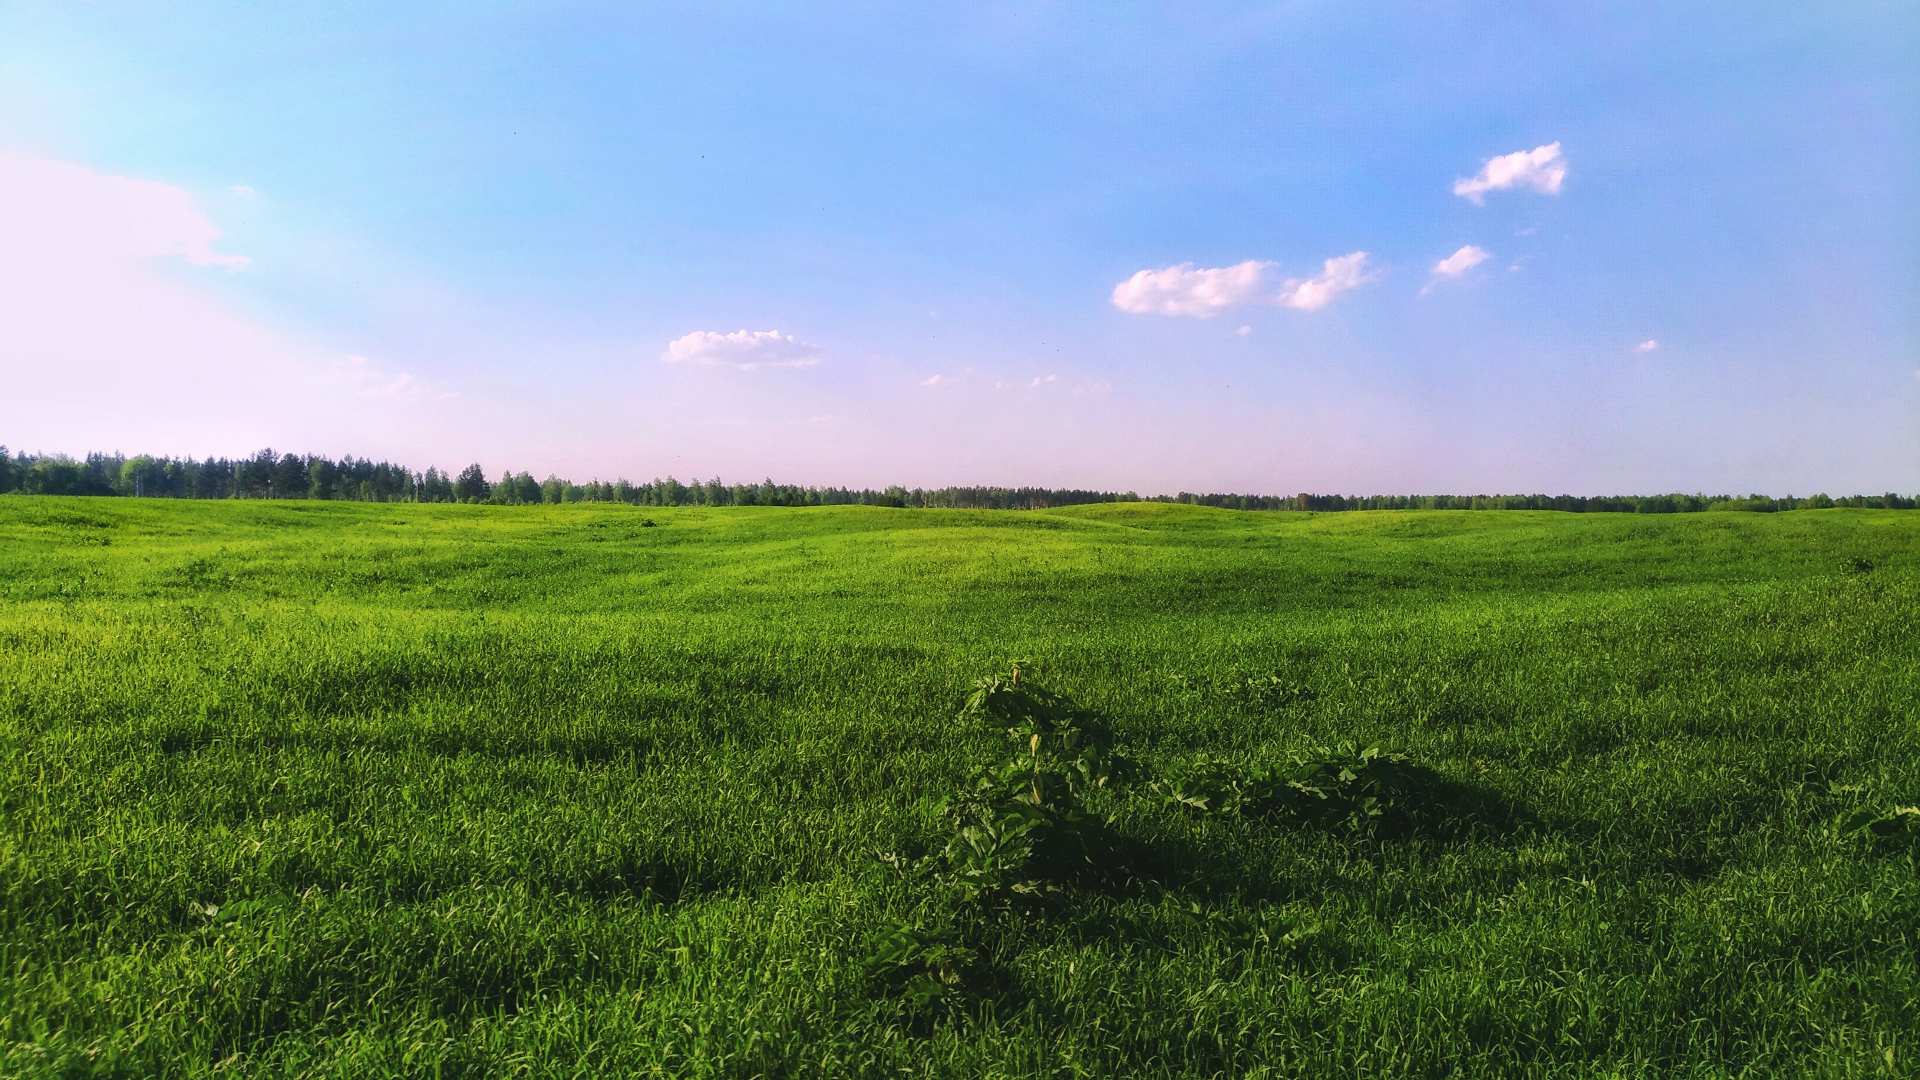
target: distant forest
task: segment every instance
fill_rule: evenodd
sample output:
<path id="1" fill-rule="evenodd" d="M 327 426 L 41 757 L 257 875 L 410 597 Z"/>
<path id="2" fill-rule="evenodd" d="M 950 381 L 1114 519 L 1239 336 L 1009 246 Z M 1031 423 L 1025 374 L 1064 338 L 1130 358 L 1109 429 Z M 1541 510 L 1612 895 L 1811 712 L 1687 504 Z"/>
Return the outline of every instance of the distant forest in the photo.
<path id="1" fill-rule="evenodd" d="M 1592 512 L 1672 513 L 1717 510 L 1771 511 L 1837 507 L 1915 509 L 1917 498 L 1896 494 L 1792 497 L 1673 494 L 1611 496 L 1531 495 L 1389 495 L 1184 493 L 1142 497 L 1137 493 L 1031 487 L 956 486 L 928 489 L 893 486 L 884 489 L 804 486 L 766 481 L 728 484 L 717 478 L 684 483 L 671 477 L 636 483 L 623 479 L 577 483 L 551 475 L 540 481 L 525 472 L 507 472 L 490 481 L 478 463 L 452 474 L 431 467 L 420 473 L 400 464 L 350 457 L 339 459 L 262 450 L 247 458 L 180 458 L 93 453 L 82 459 L 56 454 L 11 453 L 0 444 L 0 493 L 211 499 L 307 499 L 382 502 L 452 502 L 508 504 L 611 502 L 642 506 L 863 505 L 981 509 L 1035 509 L 1089 503 L 1129 501 L 1174 502 L 1244 510 L 1276 510 L 1523 509 Z"/>

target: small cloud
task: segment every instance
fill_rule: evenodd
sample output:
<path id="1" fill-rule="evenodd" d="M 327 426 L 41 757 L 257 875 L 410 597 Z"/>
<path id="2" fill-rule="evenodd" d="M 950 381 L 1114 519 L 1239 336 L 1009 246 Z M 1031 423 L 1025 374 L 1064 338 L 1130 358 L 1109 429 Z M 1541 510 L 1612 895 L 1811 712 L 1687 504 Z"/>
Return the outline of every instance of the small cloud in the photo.
<path id="1" fill-rule="evenodd" d="M 1516 189 L 1528 189 L 1544 195 L 1558 195 L 1568 170 L 1560 145 L 1557 141 L 1528 150 L 1517 151 L 1487 159 L 1479 173 L 1471 179 L 1457 179 L 1452 186 L 1453 194 L 1467 199 L 1477 205 L 1482 205 L 1486 192 Z"/>
<path id="2" fill-rule="evenodd" d="M 1468 244 L 1461 247 L 1450 255 L 1436 262 L 1432 268 L 1432 273 L 1438 277 L 1457 278 L 1491 257 L 1491 253 L 1475 245 Z"/>
<path id="3" fill-rule="evenodd" d="M 406 402 L 429 400 L 450 400 L 459 396 L 457 392 L 445 390 L 418 378 L 411 373 L 386 370 L 362 355 L 350 355 L 336 359 L 325 371 L 325 381 L 344 388 L 362 399 Z"/>
<path id="4" fill-rule="evenodd" d="M 775 330 L 754 331 L 738 330 L 730 332 L 698 331 L 689 333 L 669 343 L 661 358 L 664 362 L 709 367 L 727 367 L 745 371 L 773 368 L 803 368 L 818 365 L 818 347 Z"/>
<path id="5" fill-rule="evenodd" d="M 1529 226 L 1515 230 L 1515 236 L 1520 237 L 1530 237 L 1535 235 L 1539 232 L 1537 226 Z"/>
<path id="6" fill-rule="evenodd" d="M 1635 345 L 1632 350 L 1636 353 L 1649 353 L 1657 350 L 1661 347 L 1660 342 L 1656 339 L 1649 338 Z"/>
<path id="7" fill-rule="evenodd" d="M 936 373 L 929 376 L 924 379 L 920 380 L 919 385 L 926 387 L 937 387 L 950 384 L 953 380 L 947 375 Z"/>
<path id="8" fill-rule="evenodd" d="M 1232 266 L 1216 268 L 1199 268 L 1188 262 L 1158 269 L 1142 269 L 1114 287 L 1110 298 L 1113 306 L 1128 313 L 1211 318 L 1226 310 L 1255 300 L 1265 287 L 1265 276 L 1273 263 L 1248 259 Z"/>
<path id="9" fill-rule="evenodd" d="M 1245 338 L 1249 336 L 1253 333 L 1253 328 L 1249 325 L 1240 325 L 1234 332 L 1237 337 Z"/>
<path id="10" fill-rule="evenodd" d="M 806 417 L 806 424 L 813 426 L 824 426 L 833 424 L 838 421 L 838 416 L 834 414 L 813 414 Z"/>
<path id="11" fill-rule="evenodd" d="M 234 184 L 227 189 L 230 194 L 243 199 L 253 199 L 258 197 L 258 191 L 252 186 L 245 184 Z"/>
<path id="12" fill-rule="evenodd" d="M 1052 384 L 1058 382 L 1059 378 L 1057 374 L 1048 374 L 1034 377 L 1029 384 L 1030 387 L 1036 388 Z"/>
<path id="13" fill-rule="evenodd" d="M 1420 291 L 1420 295 L 1424 296 L 1443 280 L 1458 279 L 1491 257 L 1491 253 L 1475 245 L 1469 244 L 1461 247 L 1450 255 L 1437 261 L 1432 267 L 1430 280 Z"/>
<path id="14" fill-rule="evenodd" d="M 1341 294 L 1376 279 L 1379 275 L 1368 270 L 1369 254 L 1363 250 L 1326 259 L 1320 275 L 1305 279 L 1289 279 L 1284 282 L 1275 301 L 1283 306 L 1304 311 L 1320 310 Z"/>

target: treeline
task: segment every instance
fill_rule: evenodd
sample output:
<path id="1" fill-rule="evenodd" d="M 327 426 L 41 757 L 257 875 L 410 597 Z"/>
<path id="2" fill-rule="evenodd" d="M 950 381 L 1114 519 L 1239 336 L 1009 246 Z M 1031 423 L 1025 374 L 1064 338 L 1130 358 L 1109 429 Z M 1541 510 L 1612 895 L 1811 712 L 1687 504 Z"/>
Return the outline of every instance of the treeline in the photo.
<path id="1" fill-rule="evenodd" d="M 1199 494 L 1183 492 L 1169 501 L 1233 509 L 1338 511 L 1359 510 L 1547 510 L 1583 512 L 1680 513 L 1723 510 L 1763 512 L 1841 507 L 1899 509 L 1915 509 L 1920 499 L 1891 492 L 1878 495 L 1852 495 L 1835 497 L 1822 493 L 1802 497 L 1753 494 L 1743 496 L 1670 493 L 1654 495 L 1579 496 L 1565 495 L 1380 495 L 1364 496 L 1299 494 L 1291 496 L 1270 496 L 1227 494 Z"/>
<path id="2" fill-rule="evenodd" d="M 1138 493 L 1032 487 L 957 486 L 929 489 L 892 486 L 885 489 L 803 486 L 764 481 L 728 484 L 718 478 L 684 483 L 672 477 L 637 483 L 623 479 L 577 483 L 551 475 L 538 481 L 526 472 L 506 472 L 491 481 L 478 463 L 452 474 L 432 467 L 421 473 L 392 462 L 261 451 L 247 458 L 181 458 L 93 453 L 83 458 L 10 452 L 0 444 L 0 493 L 215 499 L 310 499 L 385 502 L 456 502 L 510 504 L 610 502 L 647 506 L 856 505 L 977 509 L 1034 509 L 1091 503 L 1143 500 Z M 1642 496 L 1502 495 L 1252 495 L 1182 492 L 1175 496 L 1145 496 L 1145 501 L 1174 502 L 1234 509 L 1332 511 L 1430 509 L 1675 513 L 1720 510 L 1770 511 L 1838 507 L 1915 509 L 1916 498 L 1897 494 L 1793 497 L 1669 494 Z"/>
<path id="3" fill-rule="evenodd" d="M 979 487 L 857 489 L 780 484 L 769 479 L 756 483 L 726 483 L 719 479 L 683 482 L 671 477 L 639 483 L 623 479 L 577 483 L 552 475 L 540 480 L 525 472 L 506 472 L 491 481 L 477 463 L 455 473 L 430 467 L 421 473 L 391 462 L 260 451 L 248 458 L 180 458 L 93 453 L 83 458 L 15 453 L 0 445 L 0 493 L 119 496 L 208 499 L 259 499 L 278 498 L 396 502 L 457 502 L 507 504 L 614 502 L 645 506 L 812 505 L 865 505 L 994 509 L 1035 509 L 1084 503 L 1138 500 L 1138 494 L 1071 489 Z"/>

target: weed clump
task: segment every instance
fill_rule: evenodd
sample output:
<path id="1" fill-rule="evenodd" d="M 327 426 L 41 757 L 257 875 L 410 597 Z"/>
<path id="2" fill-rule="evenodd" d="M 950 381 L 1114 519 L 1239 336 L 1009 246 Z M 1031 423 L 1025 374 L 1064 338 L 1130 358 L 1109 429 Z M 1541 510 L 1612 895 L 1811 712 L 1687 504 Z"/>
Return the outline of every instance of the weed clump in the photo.
<path id="1" fill-rule="evenodd" d="M 985 992 L 991 970 L 982 941 L 996 929 L 998 915 L 1056 908 L 1080 888 L 1110 884 L 1125 876 L 1130 858 L 1106 812 L 1133 771 L 1094 716 L 1022 679 L 1019 665 L 977 683 L 960 714 L 970 724 L 1001 728 L 1012 745 L 1008 758 L 981 770 L 939 806 L 949 835 L 926 859 L 886 854 L 880 858 L 918 888 L 921 899 L 915 921 L 887 929 L 872 938 L 866 961 L 868 972 L 916 1023 L 947 1013 Z M 1294 822 L 1365 838 L 1447 834 L 1472 823 L 1492 824 L 1513 812 L 1400 755 L 1352 745 L 1314 748 L 1275 763 L 1253 764 L 1207 755 L 1145 787 L 1185 811 Z"/>
<path id="2" fill-rule="evenodd" d="M 916 923 L 888 928 L 870 940 L 865 968 L 910 1018 L 923 1023 L 987 992 L 993 979 L 980 940 L 988 914 L 1057 900 L 1078 883 L 1090 881 L 1113 862 L 1111 821 L 1085 801 L 1114 781 L 1118 759 L 1110 752 L 1110 737 L 1094 719 L 1064 699 L 1022 681 L 1017 663 L 1007 675 L 994 675 L 978 681 L 959 716 L 966 722 L 1002 728 L 1013 747 L 1007 759 L 981 770 L 939 806 L 950 836 L 929 858 L 915 862 L 890 853 L 880 858 L 923 889 L 922 918 Z"/>
<path id="3" fill-rule="evenodd" d="M 1114 778 L 1116 762 L 1106 732 L 1067 701 L 1021 681 L 1017 665 L 1008 676 L 991 676 L 978 682 L 960 716 L 965 720 L 1002 727 L 1014 747 L 1012 757 L 976 773 L 971 782 L 942 803 L 941 812 L 953 832 L 937 856 L 932 876 L 937 887 L 959 902 L 995 906 L 1057 897 L 1073 882 L 1099 871 L 1112 849 L 1110 822 L 1087 806 L 1086 797 L 1107 787 Z"/>

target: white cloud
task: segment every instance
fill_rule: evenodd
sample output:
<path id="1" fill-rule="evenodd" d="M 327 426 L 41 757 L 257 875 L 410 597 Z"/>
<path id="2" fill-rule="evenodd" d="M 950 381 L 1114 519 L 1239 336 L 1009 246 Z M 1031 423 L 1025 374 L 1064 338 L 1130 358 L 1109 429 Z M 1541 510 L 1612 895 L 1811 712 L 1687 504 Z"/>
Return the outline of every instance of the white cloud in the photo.
<path id="1" fill-rule="evenodd" d="M 1283 283 L 1277 301 L 1280 305 L 1299 310 L 1312 311 L 1325 307 L 1341 294 L 1373 280 L 1379 275 L 1368 271 L 1369 254 L 1363 250 L 1326 259 L 1320 275 L 1305 279 L 1289 279 Z"/>
<path id="2" fill-rule="evenodd" d="M 1432 268 L 1432 273 L 1437 276 L 1452 278 L 1458 277 L 1490 258 L 1492 253 L 1469 243 L 1461 247 L 1450 255 L 1436 262 Z"/>
<path id="3" fill-rule="evenodd" d="M 125 269 L 158 259 L 180 259 L 194 266 L 238 270 L 250 265 L 247 256 L 214 250 L 221 231 L 202 211 L 192 194 L 181 188 L 154 181 L 98 173 L 81 165 L 12 153 L 0 153 L 0 235 L 14 256 L 30 251 L 42 266 L 68 270 L 108 264 Z"/>
<path id="4" fill-rule="evenodd" d="M 1250 336 L 1253 332 L 1253 328 L 1249 325 L 1242 325 L 1235 330 L 1235 335 L 1242 338 Z"/>
<path id="5" fill-rule="evenodd" d="M 1262 260 L 1249 260 L 1223 268 L 1196 268 L 1191 262 L 1137 272 L 1114 288 L 1110 299 L 1116 308 L 1130 313 L 1210 318 L 1231 309 L 1256 303 L 1271 304 L 1305 311 L 1320 310 L 1340 294 L 1377 278 L 1368 268 L 1369 253 L 1358 251 L 1324 260 L 1321 273 L 1311 278 L 1287 278 L 1275 290 L 1268 279 L 1276 263 Z M 1249 326 L 1235 332 L 1244 337 L 1252 332 Z"/>
<path id="6" fill-rule="evenodd" d="M 730 332 L 694 331 L 670 342 L 662 356 L 664 362 L 716 367 L 727 367 L 748 371 L 770 368 L 804 368 L 818 364 L 818 347 L 775 330 L 754 331 L 739 330 Z"/>
<path id="7" fill-rule="evenodd" d="M 1660 349 L 1660 342 L 1656 339 L 1649 338 L 1640 342 L 1633 347 L 1634 353 L 1649 353 Z"/>
<path id="8" fill-rule="evenodd" d="M 1111 295 L 1112 306 L 1129 313 L 1211 318 L 1231 308 L 1254 301 L 1265 288 L 1265 276 L 1273 263 L 1256 260 L 1248 260 L 1231 266 L 1218 268 L 1197 268 L 1189 261 L 1160 269 L 1140 270 L 1113 288 Z"/>
<path id="9" fill-rule="evenodd" d="M 76 163 L 0 151 L 0 367 L 9 381 L 0 396 L 0 428 L 22 444 L 78 450 L 115 446 L 167 452 L 232 453 L 267 444 L 298 449 L 352 448 L 357 452 L 394 452 L 459 418 L 430 404 L 450 395 L 422 378 L 341 357 L 342 343 L 318 345 L 237 307 L 232 294 L 246 287 L 246 258 L 223 247 L 221 229 L 195 193 L 161 181 L 113 175 Z"/>
<path id="10" fill-rule="evenodd" d="M 227 189 L 230 194 L 245 199 L 252 199 L 258 197 L 258 191 L 250 185 L 244 184 L 233 184 Z"/>
<path id="11" fill-rule="evenodd" d="M 1487 159 L 1479 173 L 1473 178 L 1455 180 L 1452 193 L 1480 206 L 1487 192 L 1521 188 L 1547 195 L 1558 195 L 1568 169 L 1560 145 L 1557 141 L 1528 150 L 1517 151 Z"/>
<path id="12" fill-rule="evenodd" d="M 1022 393 L 1044 393 L 1050 395 L 1064 392 L 1074 397 L 1095 397 L 1109 395 L 1113 389 L 1112 383 L 1105 379 L 1090 380 L 1048 372 L 1030 376 L 988 375 L 968 366 L 957 374 L 935 373 L 917 381 L 919 386 L 947 390 L 969 396 L 984 392 L 1018 395 Z"/>

